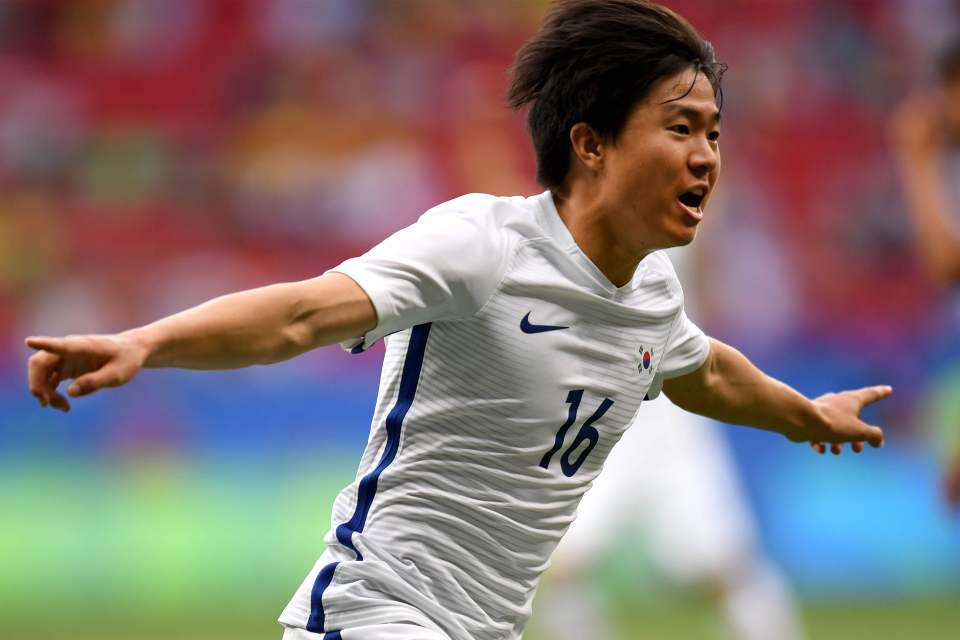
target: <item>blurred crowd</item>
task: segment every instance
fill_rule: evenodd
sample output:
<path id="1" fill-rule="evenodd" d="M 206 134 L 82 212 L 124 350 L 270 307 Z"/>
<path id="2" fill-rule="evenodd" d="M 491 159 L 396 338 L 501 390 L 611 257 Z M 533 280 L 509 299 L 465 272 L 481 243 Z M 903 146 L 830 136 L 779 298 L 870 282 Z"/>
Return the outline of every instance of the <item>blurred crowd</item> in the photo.
<path id="1" fill-rule="evenodd" d="M 472 190 L 505 195 L 539 193 L 523 117 L 504 108 L 507 71 L 517 47 L 534 32 L 548 0 L 0 0 L 0 381 L 0 469 L 13 470 L 8 487 L 36 486 L 37 504 L 56 504 L 48 529 L 60 535 L 63 510 L 58 493 L 28 478 L 63 472 L 67 486 L 87 487 L 102 469 L 91 452 L 104 452 L 140 471 L 158 451 L 180 461 L 214 452 L 231 460 L 266 460 L 268 452 L 296 453 L 296 471 L 324 467 L 304 451 L 360 448 L 365 443 L 379 357 L 350 357 L 327 348 L 288 364 L 224 374 L 150 373 L 122 393 L 79 401 L 69 418 L 37 408 L 24 385 L 25 335 L 117 331 L 240 288 L 311 277 L 366 249 L 436 204 Z M 728 431 L 767 540 L 793 579 L 819 597 L 830 588 L 871 594 L 957 585 L 957 539 L 939 502 L 933 448 L 945 451 L 960 432 L 960 297 L 939 289 L 922 273 L 889 139 L 890 116 L 905 96 L 934 83 L 934 55 L 960 32 L 960 4 L 951 0 L 663 0 L 697 26 L 729 66 L 723 90 L 723 176 L 690 255 L 694 321 L 809 395 L 866 384 L 892 383 L 896 395 L 868 417 L 887 428 L 888 446 L 880 453 L 825 461 L 767 436 Z M 275 474 L 242 461 L 245 482 L 228 481 L 244 510 L 253 486 L 275 487 Z M 30 566 L 8 582 L 17 588 L 34 575 L 37 594 L 65 581 L 53 559 L 47 573 Z M 55 559 L 29 512 L 17 517 L 37 551 L 7 555 Z M 917 437 L 924 424 L 937 425 L 938 435 Z"/>
<path id="2" fill-rule="evenodd" d="M 76 2 L 0 2 L 0 180 L 0 335 L 8 349 L 24 332 L 105 331 L 139 323 L 219 293 L 273 281 L 315 275 L 409 223 L 430 206 L 473 187 L 500 192 L 535 192 L 521 122 L 501 108 L 505 71 L 515 47 L 534 26 L 539 7 L 510 2 L 361 2 L 354 0 L 177 0 L 83 0 Z"/>
<path id="3" fill-rule="evenodd" d="M 118 330 L 241 287 L 312 276 L 375 243 L 434 204 L 468 191 L 535 194 L 532 157 L 521 117 L 502 106 L 508 67 L 518 45 L 533 32 L 546 4 L 540 0 L 10 0 L 0 3 L 0 293 L 0 363 L 20 369 L 23 334 Z M 699 258 L 704 262 L 700 324 L 756 353 L 807 354 L 812 368 L 827 353 L 843 353 L 907 381 L 915 377 L 950 325 L 947 300 L 920 277 L 887 142 L 888 114 L 905 93 L 930 81 L 932 54 L 957 31 L 958 8 L 947 0 L 834 0 L 700 2 L 685 0 L 668 3 L 692 21 L 730 65 L 724 91 L 724 174 L 715 206 L 701 232 Z"/>

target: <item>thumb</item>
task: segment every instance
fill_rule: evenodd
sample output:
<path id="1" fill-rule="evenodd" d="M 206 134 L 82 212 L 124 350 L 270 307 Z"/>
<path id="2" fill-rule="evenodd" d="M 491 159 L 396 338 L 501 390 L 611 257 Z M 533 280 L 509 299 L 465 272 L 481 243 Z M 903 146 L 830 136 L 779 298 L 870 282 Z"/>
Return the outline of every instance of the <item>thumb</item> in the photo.
<path id="1" fill-rule="evenodd" d="M 863 424 L 863 438 L 857 438 L 857 440 L 866 440 L 873 448 L 879 448 L 883 446 L 884 442 L 884 436 L 881 428 L 873 425 Z"/>
<path id="2" fill-rule="evenodd" d="M 122 385 L 129 380 L 129 376 L 124 375 L 119 366 L 111 365 L 107 365 L 100 369 L 80 376 L 71 383 L 67 389 L 68 394 L 74 397 L 78 397 L 88 395 L 104 387 L 114 387 Z"/>

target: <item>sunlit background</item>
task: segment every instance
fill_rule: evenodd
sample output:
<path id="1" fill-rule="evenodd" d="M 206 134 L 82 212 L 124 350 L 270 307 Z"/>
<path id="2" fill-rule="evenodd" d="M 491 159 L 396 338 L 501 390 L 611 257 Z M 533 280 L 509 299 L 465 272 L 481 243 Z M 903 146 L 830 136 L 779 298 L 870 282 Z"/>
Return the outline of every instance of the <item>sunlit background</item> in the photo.
<path id="1" fill-rule="evenodd" d="M 371 417 L 382 351 L 352 357 L 330 347 L 285 364 L 226 373 L 147 371 L 126 388 L 78 401 L 69 415 L 40 409 L 26 391 L 24 335 L 119 331 L 236 289 L 314 276 L 415 220 L 427 207 L 463 193 L 534 194 L 533 158 L 521 118 L 503 108 L 507 68 L 516 49 L 533 32 L 546 3 L 497 0 L 1 0 L 0 5 L 0 514 L 0 638 L 231 638 L 280 637 L 275 618 L 320 552 L 333 494 L 353 476 Z M 897 393 L 868 417 L 887 428 L 887 446 L 860 456 L 819 457 L 775 437 L 734 428 L 727 431 L 767 549 L 800 594 L 811 638 L 948 638 L 960 633 L 960 519 L 940 499 L 940 463 L 960 428 L 960 304 L 923 280 L 885 136 L 890 110 L 906 93 L 931 82 L 934 52 L 960 31 L 960 11 L 949 0 L 685 1 L 667 3 L 692 20 L 730 66 L 724 90 L 724 178 L 695 247 L 696 322 L 807 394 L 875 383 L 892 383 Z M 661 584 L 628 538 L 597 578 L 635 638 L 716 638 L 714 614 L 696 596 Z"/>

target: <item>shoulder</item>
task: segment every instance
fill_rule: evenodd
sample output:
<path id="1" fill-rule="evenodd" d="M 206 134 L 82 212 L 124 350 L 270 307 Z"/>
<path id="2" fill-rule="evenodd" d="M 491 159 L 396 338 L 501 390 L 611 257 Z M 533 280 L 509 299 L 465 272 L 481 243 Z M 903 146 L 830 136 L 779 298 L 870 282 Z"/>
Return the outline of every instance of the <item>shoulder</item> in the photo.
<path id="1" fill-rule="evenodd" d="M 511 244 L 528 237 L 540 235 L 541 231 L 536 219 L 536 203 L 534 198 L 519 196 L 497 196 L 480 193 L 470 193 L 440 204 L 426 211 L 420 218 L 418 223 L 433 226 L 443 226 L 477 234 L 476 240 L 485 240 L 498 245 Z"/>
<path id="2" fill-rule="evenodd" d="M 396 261 L 402 261 L 409 266 L 415 264 L 434 275 L 438 281 L 469 283 L 470 287 L 483 292 L 496 285 L 509 265 L 519 245 L 532 235 L 539 233 L 534 199 L 521 197 L 502 197 L 475 193 L 462 196 L 440 204 L 428 210 L 413 224 L 397 233 L 382 244 L 382 251 Z"/>

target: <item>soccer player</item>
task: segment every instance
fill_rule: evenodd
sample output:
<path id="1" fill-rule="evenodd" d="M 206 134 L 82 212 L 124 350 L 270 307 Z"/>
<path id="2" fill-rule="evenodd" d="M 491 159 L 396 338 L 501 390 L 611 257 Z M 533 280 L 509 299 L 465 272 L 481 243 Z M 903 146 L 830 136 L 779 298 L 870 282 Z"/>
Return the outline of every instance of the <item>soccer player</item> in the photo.
<path id="1" fill-rule="evenodd" d="M 541 30 L 518 53 L 508 100 L 515 108 L 530 104 L 529 123 L 545 193 L 529 198 L 471 194 L 440 205 L 364 254 L 312 279 L 231 294 L 120 334 L 27 338 L 27 345 L 37 350 L 28 363 L 29 388 L 42 405 L 68 410 L 69 399 L 128 382 L 144 367 L 230 368 L 281 361 L 317 347 L 343 341 L 355 353 L 386 337 L 382 379 L 369 440 L 355 479 L 336 499 L 326 549 L 280 617 L 287 640 L 519 638 L 540 576 L 607 454 L 646 398 L 664 391 L 679 407 L 721 420 L 766 429 L 823 450 L 882 445 L 883 431 L 860 420 L 862 406 L 890 395 L 890 387 L 876 386 L 809 399 L 758 370 L 734 348 L 708 338 L 685 317 L 681 287 L 660 249 L 692 242 L 720 173 L 718 94 L 721 70 L 712 49 L 682 17 L 644 0 L 564 0 L 551 6 Z M 56 386 L 71 378 L 64 396 Z"/>
<path id="2" fill-rule="evenodd" d="M 911 95 L 895 113 L 892 122 L 892 131 L 908 212 L 914 228 L 916 241 L 925 271 L 934 280 L 946 286 L 960 282 L 960 233 L 957 229 L 957 221 L 950 216 L 951 206 L 960 196 L 960 102 L 960 39 L 942 53 L 939 63 L 939 84 L 933 92 Z M 945 494 L 949 504 L 960 510 L 960 441 L 956 441 L 948 463 L 945 479 Z M 948 425 L 954 434 L 960 434 L 960 425 Z"/>

